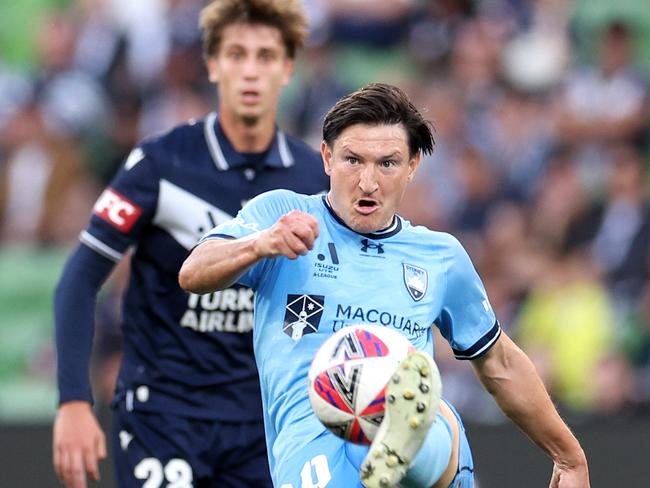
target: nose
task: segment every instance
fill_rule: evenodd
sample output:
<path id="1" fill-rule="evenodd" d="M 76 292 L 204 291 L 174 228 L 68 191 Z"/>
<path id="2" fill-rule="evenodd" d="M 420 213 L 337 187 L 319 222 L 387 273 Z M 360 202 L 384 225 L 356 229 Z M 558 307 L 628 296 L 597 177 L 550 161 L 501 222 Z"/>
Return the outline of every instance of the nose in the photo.
<path id="1" fill-rule="evenodd" d="M 372 164 L 364 164 L 360 174 L 359 183 L 359 187 L 363 193 L 369 195 L 376 191 L 378 187 L 377 179 L 376 174 L 376 167 Z"/>
<path id="2" fill-rule="evenodd" d="M 254 56 L 248 56 L 244 63 L 243 69 L 243 73 L 246 78 L 256 78 L 258 75 L 258 65 L 257 61 Z"/>

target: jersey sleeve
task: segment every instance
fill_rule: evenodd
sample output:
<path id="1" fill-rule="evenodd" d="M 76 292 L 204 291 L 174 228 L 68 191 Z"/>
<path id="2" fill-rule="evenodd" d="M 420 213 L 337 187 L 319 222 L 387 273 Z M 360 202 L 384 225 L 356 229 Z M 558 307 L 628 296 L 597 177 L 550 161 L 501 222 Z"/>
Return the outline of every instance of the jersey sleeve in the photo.
<path id="1" fill-rule="evenodd" d="M 152 219 L 155 213 L 158 199 L 159 181 L 154 160 L 146 154 L 142 147 L 136 147 L 129 156 L 114 178 L 95 203 L 89 224 L 80 237 L 81 242 L 103 256 L 115 262 L 120 261 L 125 251 L 137 241 L 142 231 Z"/>
<path id="2" fill-rule="evenodd" d="M 447 268 L 445 289 L 441 314 L 436 322 L 442 334 L 450 344 L 456 359 L 475 359 L 486 353 L 499 337 L 501 330 L 487 296 L 484 286 L 467 253 L 459 242 L 454 239 L 451 248 L 451 262 Z"/>
<path id="3" fill-rule="evenodd" d="M 116 263 L 80 244 L 72 253 L 67 261 L 54 293 L 53 307 L 54 312 L 55 343 L 57 354 L 57 384 L 59 391 L 59 404 L 74 400 L 80 400 L 92 403 L 93 399 L 89 377 L 90 358 L 95 327 L 95 304 L 98 291 Z"/>
<path id="4" fill-rule="evenodd" d="M 236 239 L 245 237 L 261 231 L 274 225 L 279 218 L 293 209 L 297 208 L 296 204 L 291 204 L 292 197 L 297 195 L 288 190 L 274 190 L 261 194 L 250 200 L 238 213 L 235 218 L 216 226 L 202 237 L 198 244 L 211 239 Z M 263 259 L 248 269 L 246 273 L 239 278 L 238 283 L 256 289 L 257 285 L 270 267 L 272 260 Z"/>

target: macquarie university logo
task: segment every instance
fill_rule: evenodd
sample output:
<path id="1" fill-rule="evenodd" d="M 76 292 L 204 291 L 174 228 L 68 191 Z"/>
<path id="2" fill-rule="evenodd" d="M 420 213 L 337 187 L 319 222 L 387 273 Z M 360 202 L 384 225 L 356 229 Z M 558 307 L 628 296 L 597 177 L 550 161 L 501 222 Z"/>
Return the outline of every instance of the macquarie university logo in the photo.
<path id="1" fill-rule="evenodd" d="M 304 295 L 288 294 L 283 329 L 284 333 L 290 336 L 294 341 L 298 341 L 302 336 L 310 333 L 317 332 L 324 307 L 324 296 L 320 295 Z"/>
<path id="2" fill-rule="evenodd" d="M 428 276 L 426 270 L 416 266 L 405 263 L 403 263 L 403 270 L 404 280 L 407 290 L 410 295 L 416 302 L 422 299 L 427 290 L 428 282 Z"/>

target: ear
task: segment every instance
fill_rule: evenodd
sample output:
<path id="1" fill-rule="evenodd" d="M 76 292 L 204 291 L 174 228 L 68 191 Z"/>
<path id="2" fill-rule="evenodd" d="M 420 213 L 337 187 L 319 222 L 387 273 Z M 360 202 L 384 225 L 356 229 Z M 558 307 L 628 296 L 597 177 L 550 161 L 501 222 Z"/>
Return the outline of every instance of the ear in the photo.
<path id="1" fill-rule="evenodd" d="M 218 83 L 219 79 L 219 75 L 218 62 L 215 57 L 209 57 L 206 62 L 206 66 L 208 73 L 208 78 L 211 83 Z"/>
<path id="2" fill-rule="evenodd" d="M 409 172 L 407 178 L 409 183 L 412 180 L 418 167 L 419 167 L 422 157 L 422 156 L 421 152 L 418 152 L 409 162 Z"/>
<path id="3" fill-rule="evenodd" d="M 320 150 L 324 166 L 324 172 L 329 176 L 331 175 L 332 157 L 332 152 L 330 148 L 324 140 L 321 144 Z"/>
<path id="4" fill-rule="evenodd" d="M 286 58 L 284 66 L 284 70 L 282 82 L 282 86 L 286 86 L 289 82 L 294 72 L 294 60 L 291 58 Z"/>

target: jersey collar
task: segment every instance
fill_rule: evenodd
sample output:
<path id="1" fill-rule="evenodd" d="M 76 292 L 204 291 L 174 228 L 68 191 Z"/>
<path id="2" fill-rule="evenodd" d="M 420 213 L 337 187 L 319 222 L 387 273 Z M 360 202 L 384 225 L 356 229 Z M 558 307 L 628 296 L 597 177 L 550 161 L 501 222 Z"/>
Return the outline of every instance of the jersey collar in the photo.
<path id="1" fill-rule="evenodd" d="M 379 231 L 372 233 L 360 233 L 352 229 L 335 213 L 328 200 L 327 195 L 323 195 L 322 198 L 323 203 L 333 218 L 339 223 L 353 232 L 367 238 L 375 240 L 388 238 L 393 236 L 402 230 L 402 218 L 397 215 L 394 216 L 393 221 L 388 227 Z"/>
<path id="2" fill-rule="evenodd" d="M 218 116 L 216 112 L 212 112 L 207 115 L 204 125 L 204 134 L 207 146 L 217 169 L 225 171 L 233 167 L 237 167 L 251 164 L 244 153 L 240 153 L 235 150 L 223 131 L 218 121 Z M 276 128 L 276 133 L 271 146 L 266 153 L 262 161 L 262 164 L 273 167 L 290 167 L 294 165 L 295 159 L 289 147 L 285 134 L 280 130 Z"/>

